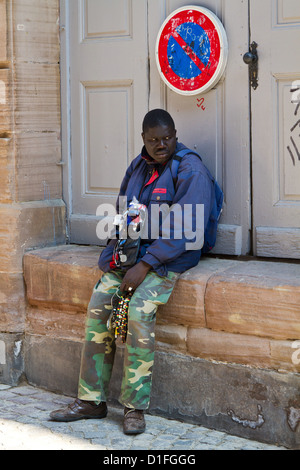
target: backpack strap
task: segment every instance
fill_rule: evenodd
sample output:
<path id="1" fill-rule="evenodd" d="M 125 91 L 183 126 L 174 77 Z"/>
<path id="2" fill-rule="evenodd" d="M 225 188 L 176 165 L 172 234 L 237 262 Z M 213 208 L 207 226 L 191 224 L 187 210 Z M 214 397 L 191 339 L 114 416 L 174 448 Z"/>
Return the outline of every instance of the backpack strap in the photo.
<path id="1" fill-rule="evenodd" d="M 177 176 L 179 166 L 182 159 L 186 154 L 192 154 L 196 155 L 202 162 L 202 160 L 201 156 L 197 153 L 187 148 L 183 149 L 178 152 L 172 157 L 170 166 L 174 184 L 175 184 Z"/>
<path id="2" fill-rule="evenodd" d="M 220 187 L 216 180 L 210 174 L 208 170 L 207 170 L 212 180 L 214 188 L 213 200 L 213 204 L 210 215 L 208 223 L 204 235 L 204 244 L 202 250 L 203 253 L 208 253 L 214 246 L 216 242 L 217 228 L 219 220 L 221 215 L 224 197 L 223 192 Z M 175 186 L 178 170 L 179 165 L 183 157 L 187 154 L 193 154 L 199 157 L 202 162 L 202 159 L 199 154 L 186 148 L 178 152 L 174 156 L 171 161 L 171 171 L 173 179 L 174 186 Z"/>

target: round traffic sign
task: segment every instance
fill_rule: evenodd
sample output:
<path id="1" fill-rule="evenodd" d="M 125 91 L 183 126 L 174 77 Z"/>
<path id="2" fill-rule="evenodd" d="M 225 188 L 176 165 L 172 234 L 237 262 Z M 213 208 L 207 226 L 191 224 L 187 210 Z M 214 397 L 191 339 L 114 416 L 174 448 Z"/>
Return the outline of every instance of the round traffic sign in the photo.
<path id="1" fill-rule="evenodd" d="M 219 82 L 226 68 L 228 53 L 228 44 L 226 32 L 221 22 L 216 15 L 206 8 L 195 6 L 185 6 L 174 11 L 164 22 L 159 32 L 156 43 L 156 63 L 161 77 L 168 87 L 179 94 L 188 95 L 194 95 L 207 92 Z"/>

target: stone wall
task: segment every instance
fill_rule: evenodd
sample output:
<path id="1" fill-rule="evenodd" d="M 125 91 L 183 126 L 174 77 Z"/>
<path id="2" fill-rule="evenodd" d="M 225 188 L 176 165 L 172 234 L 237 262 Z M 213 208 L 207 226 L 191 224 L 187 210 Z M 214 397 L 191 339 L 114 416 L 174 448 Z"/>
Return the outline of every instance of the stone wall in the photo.
<path id="1" fill-rule="evenodd" d="M 208 257 L 202 259 L 198 266 L 181 275 L 167 304 L 158 309 L 156 332 L 156 355 L 151 403 L 151 411 L 211 427 L 253 439 L 295 447 L 300 444 L 300 321 L 300 265 L 291 263 L 225 260 Z M 24 256 L 24 269 L 28 302 L 26 322 L 25 374 L 31 383 L 52 390 L 76 396 L 87 306 L 94 286 L 101 275 L 97 266 L 99 248 L 71 245 L 32 251 Z M 111 399 L 118 400 L 122 365 L 123 344 L 119 344 L 113 379 L 111 385 Z"/>
<path id="2" fill-rule="evenodd" d="M 23 256 L 26 250 L 38 247 L 61 244 L 65 242 L 65 206 L 62 200 L 61 147 L 60 136 L 60 89 L 59 0 L 0 0 L 0 344 L 4 352 L 0 360 L 0 381 L 15 383 L 23 372 L 22 351 L 25 323 L 25 294 L 23 278 Z M 12 349 L 16 352 L 10 355 Z M 18 345 L 14 350 L 14 344 Z"/>

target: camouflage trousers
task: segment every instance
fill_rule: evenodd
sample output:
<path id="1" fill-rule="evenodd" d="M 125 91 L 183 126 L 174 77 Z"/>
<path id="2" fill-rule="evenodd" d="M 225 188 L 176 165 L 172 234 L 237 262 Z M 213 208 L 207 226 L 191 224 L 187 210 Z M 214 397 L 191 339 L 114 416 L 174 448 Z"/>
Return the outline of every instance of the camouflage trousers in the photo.
<path id="1" fill-rule="evenodd" d="M 130 301 L 128 315 L 128 330 L 124 353 L 123 376 L 119 401 L 128 408 L 145 409 L 149 407 L 154 359 L 156 313 L 158 306 L 167 303 L 179 274 L 171 272 L 165 277 L 161 277 L 150 270 L 145 279 L 135 291 Z M 118 291 L 124 275 L 121 271 L 111 271 L 103 276 L 95 287 L 89 304 L 86 325 L 86 334 L 82 357 L 78 391 L 78 398 L 89 401 L 99 402 L 107 400 L 109 384 L 115 356 L 116 346 L 114 330 L 108 329 L 107 322 L 112 311 L 112 300 Z"/>

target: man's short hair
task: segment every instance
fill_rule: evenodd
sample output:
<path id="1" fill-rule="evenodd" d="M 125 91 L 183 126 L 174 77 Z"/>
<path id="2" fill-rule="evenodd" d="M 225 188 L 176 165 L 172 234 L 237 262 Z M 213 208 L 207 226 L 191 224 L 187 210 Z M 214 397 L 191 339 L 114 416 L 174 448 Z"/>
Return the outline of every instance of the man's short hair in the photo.
<path id="1" fill-rule="evenodd" d="M 146 115 L 143 122 L 143 133 L 144 133 L 150 128 L 156 127 L 162 125 L 169 126 L 173 129 L 175 129 L 175 126 L 174 121 L 170 114 L 166 111 L 162 109 L 154 109 L 146 114 Z"/>

